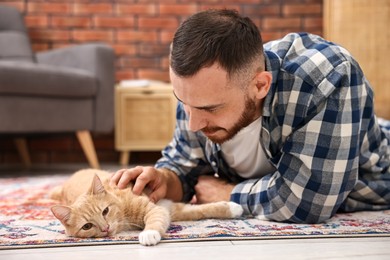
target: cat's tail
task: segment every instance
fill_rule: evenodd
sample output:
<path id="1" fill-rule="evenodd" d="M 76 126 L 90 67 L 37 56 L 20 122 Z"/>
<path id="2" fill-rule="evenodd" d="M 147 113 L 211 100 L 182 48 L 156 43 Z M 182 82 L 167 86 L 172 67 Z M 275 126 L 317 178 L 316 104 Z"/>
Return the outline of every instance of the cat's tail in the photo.
<path id="1" fill-rule="evenodd" d="M 55 187 L 50 191 L 49 196 L 51 199 L 61 201 L 62 199 L 62 193 L 63 191 L 62 186 L 57 186 Z"/>

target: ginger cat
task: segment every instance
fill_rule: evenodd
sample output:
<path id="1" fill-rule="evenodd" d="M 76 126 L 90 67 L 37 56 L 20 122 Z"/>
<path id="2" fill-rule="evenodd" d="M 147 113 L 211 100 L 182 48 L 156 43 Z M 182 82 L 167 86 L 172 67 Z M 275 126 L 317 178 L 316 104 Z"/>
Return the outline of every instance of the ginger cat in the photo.
<path id="1" fill-rule="evenodd" d="M 241 216 L 243 210 L 241 206 L 232 202 L 220 202 L 198 205 L 194 205 L 181 203 L 177 203 L 167 200 L 161 200 L 156 204 L 152 203 L 147 196 L 138 196 L 133 194 L 131 190 L 131 186 L 123 190 L 109 186 L 109 181 L 111 174 L 105 171 L 92 169 L 79 170 L 74 174 L 61 186 L 55 188 L 51 194 L 52 199 L 60 200 L 68 206 L 62 205 L 53 206 L 51 210 L 55 217 L 62 223 L 65 228 L 67 235 L 77 237 L 100 237 L 111 236 L 125 230 L 144 229 L 139 235 L 139 242 L 143 245 L 156 245 L 169 227 L 171 221 L 187 221 L 198 220 L 208 218 L 235 218 Z"/>

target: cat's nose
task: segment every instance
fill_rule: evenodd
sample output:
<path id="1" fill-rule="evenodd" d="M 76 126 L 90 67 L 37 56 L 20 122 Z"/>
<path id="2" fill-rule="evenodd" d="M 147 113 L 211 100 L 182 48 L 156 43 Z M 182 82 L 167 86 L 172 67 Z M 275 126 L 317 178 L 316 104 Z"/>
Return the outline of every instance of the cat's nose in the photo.
<path id="1" fill-rule="evenodd" d="M 110 227 L 108 224 L 107 226 L 102 229 L 101 231 L 104 232 L 108 232 Z"/>

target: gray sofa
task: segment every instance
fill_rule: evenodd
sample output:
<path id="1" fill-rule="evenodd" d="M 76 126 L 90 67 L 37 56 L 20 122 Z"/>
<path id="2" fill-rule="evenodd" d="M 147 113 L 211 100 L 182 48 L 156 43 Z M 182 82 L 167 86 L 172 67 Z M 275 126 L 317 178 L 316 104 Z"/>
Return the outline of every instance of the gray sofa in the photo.
<path id="1" fill-rule="evenodd" d="M 82 44 L 74 46 L 42 52 L 33 53 L 23 18 L 19 11 L 8 6 L 0 5 L 0 135 L 5 134 L 13 136 L 19 152 L 26 166 L 31 164 L 25 138 L 28 134 L 43 133 L 75 133 L 92 168 L 99 168 L 99 164 L 91 137 L 91 132 L 98 132 L 103 133 L 112 131 L 114 126 L 114 64 L 114 53 L 112 48 L 105 44 L 99 43 Z"/>

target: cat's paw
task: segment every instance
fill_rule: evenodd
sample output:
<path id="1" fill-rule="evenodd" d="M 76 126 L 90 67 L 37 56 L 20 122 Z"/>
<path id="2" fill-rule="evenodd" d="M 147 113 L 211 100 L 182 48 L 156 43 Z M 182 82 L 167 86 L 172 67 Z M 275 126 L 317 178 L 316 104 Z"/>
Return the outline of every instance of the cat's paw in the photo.
<path id="1" fill-rule="evenodd" d="M 150 246 L 155 245 L 160 242 L 161 238 L 161 236 L 159 232 L 155 230 L 143 230 L 139 235 L 139 240 L 140 244 L 147 246 Z"/>
<path id="2" fill-rule="evenodd" d="M 229 208 L 230 208 L 231 216 L 232 218 L 236 218 L 242 216 L 243 212 L 243 210 L 242 206 L 234 202 L 228 202 Z"/>

